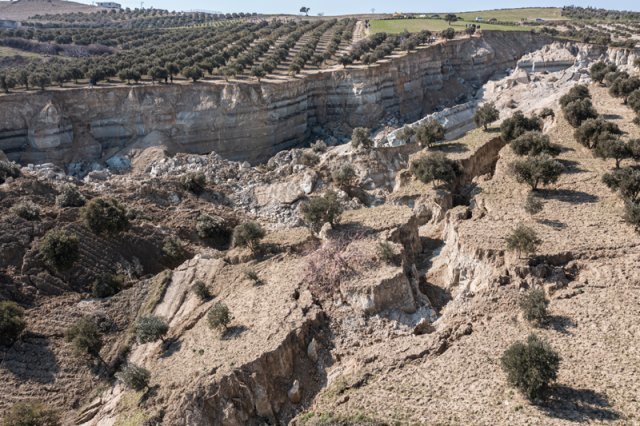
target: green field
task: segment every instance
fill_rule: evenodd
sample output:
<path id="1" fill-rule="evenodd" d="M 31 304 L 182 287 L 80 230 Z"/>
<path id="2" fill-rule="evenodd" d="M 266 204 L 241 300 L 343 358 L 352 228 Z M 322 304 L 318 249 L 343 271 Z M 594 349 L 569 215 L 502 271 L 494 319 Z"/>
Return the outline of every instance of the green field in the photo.
<path id="1" fill-rule="evenodd" d="M 393 20 L 375 20 L 371 21 L 371 35 L 380 32 L 385 32 L 389 34 L 397 34 L 406 30 L 410 32 L 418 32 L 425 29 L 435 32 L 441 31 L 449 27 L 446 21 L 439 19 L 395 19 Z M 510 31 L 530 31 L 531 27 L 516 25 L 496 25 L 481 23 L 481 29 L 489 30 Z M 450 25 L 456 30 L 461 31 L 465 29 L 465 25 L 471 22 L 459 21 Z"/>
<path id="2" fill-rule="evenodd" d="M 568 19 L 561 16 L 561 8 L 516 8 L 514 9 L 505 9 L 465 12 L 456 13 L 456 15 L 467 21 L 473 21 L 477 17 L 481 17 L 487 20 L 493 18 L 503 22 L 518 22 L 523 19 L 532 20 L 539 18 L 550 20 Z"/>
<path id="3" fill-rule="evenodd" d="M 503 9 L 456 13 L 456 15 L 464 20 L 453 23 L 452 27 L 457 30 L 465 30 L 465 24 L 475 23 L 475 17 L 482 17 L 485 21 L 479 23 L 481 29 L 505 31 L 531 31 L 531 26 L 494 25 L 486 22 L 493 18 L 502 22 L 519 22 L 524 19 L 533 21 L 537 18 L 541 18 L 547 20 L 555 20 L 568 19 L 561 16 L 561 8 L 516 8 L 514 9 Z M 444 20 L 438 19 L 418 18 L 420 19 L 409 19 L 375 20 L 371 21 L 371 33 L 384 32 L 391 34 L 396 34 L 404 31 L 405 29 L 410 32 L 417 32 L 425 29 L 436 32 L 441 31 L 450 26 Z M 433 13 L 424 13 L 429 17 Z M 439 13 L 441 17 L 447 13 Z"/>

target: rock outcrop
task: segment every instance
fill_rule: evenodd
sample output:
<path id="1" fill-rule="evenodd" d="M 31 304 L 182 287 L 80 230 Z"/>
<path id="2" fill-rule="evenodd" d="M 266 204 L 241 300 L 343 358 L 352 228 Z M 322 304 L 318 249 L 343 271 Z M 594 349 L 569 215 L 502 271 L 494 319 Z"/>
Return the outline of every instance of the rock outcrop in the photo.
<path id="1" fill-rule="evenodd" d="M 306 139 L 314 128 L 327 128 L 336 133 L 348 133 L 349 129 L 358 126 L 375 127 L 385 115 L 397 115 L 408 121 L 417 120 L 438 107 L 448 106 L 474 92 L 496 72 L 514 66 L 521 56 L 548 43 L 549 38 L 525 32 L 485 32 L 482 37 L 465 38 L 421 48 L 414 53 L 382 62 L 374 66 L 318 73 L 282 84 L 228 84 L 150 85 L 131 87 L 90 88 L 14 94 L 0 97 L 0 148 L 10 159 L 24 163 L 56 162 L 60 163 L 105 160 L 128 149 L 164 145 L 169 151 L 200 153 L 215 151 L 226 158 L 259 162 L 278 151 L 298 145 Z"/>
<path id="2" fill-rule="evenodd" d="M 555 42 L 544 47 L 538 51 L 532 52 L 525 55 L 518 61 L 518 68 L 524 69 L 530 72 L 555 72 L 563 70 L 573 66 L 579 67 L 587 67 L 591 62 L 602 60 L 615 64 L 620 67 L 625 68 L 632 67 L 635 59 L 640 57 L 640 49 L 634 49 L 602 46 L 590 44 L 570 42 Z"/>

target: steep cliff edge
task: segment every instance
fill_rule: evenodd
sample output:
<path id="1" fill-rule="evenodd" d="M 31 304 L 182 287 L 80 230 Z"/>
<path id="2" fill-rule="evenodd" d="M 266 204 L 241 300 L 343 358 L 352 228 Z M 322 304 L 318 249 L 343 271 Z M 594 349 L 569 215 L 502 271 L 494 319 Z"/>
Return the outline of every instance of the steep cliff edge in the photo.
<path id="1" fill-rule="evenodd" d="M 406 120 L 416 120 L 437 107 L 450 105 L 474 92 L 496 72 L 515 65 L 520 57 L 548 43 L 548 38 L 525 32 L 485 32 L 482 37 L 467 38 L 420 48 L 414 53 L 381 62 L 375 66 L 319 73 L 282 84 L 211 84 L 206 82 L 190 85 L 164 85 L 56 90 L 37 93 L 7 95 L 0 98 L 0 148 L 10 159 L 24 163 L 54 162 L 59 163 L 104 160 L 124 149 L 164 144 L 170 151 L 201 153 L 215 151 L 227 158 L 238 160 L 261 161 L 278 151 L 298 145 L 306 139 L 315 127 L 329 128 L 339 134 L 357 126 L 375 127 L 385 115 L 397 115 Z"/>

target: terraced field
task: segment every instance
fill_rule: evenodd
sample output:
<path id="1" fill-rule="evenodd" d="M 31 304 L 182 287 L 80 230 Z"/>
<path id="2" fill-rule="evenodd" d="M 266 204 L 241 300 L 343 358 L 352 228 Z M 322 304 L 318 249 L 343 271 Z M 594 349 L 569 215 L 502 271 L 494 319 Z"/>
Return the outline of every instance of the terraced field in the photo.
<path id="1" fill-rule="evenodd" d="M 75 14 L 65 20 L 55 15 L 37 17 L 43 20 L 37 27 L 0 30 L 0 45 L 3 56 L 20 55 L 30 63 L 18 67 L 0 66 L 4 91 L 19 88 L 61 86 L 68 84 L 97 84 L 104 82 L 140 83 L 146 81 L 166 83 L 170 80 L 231 79 L 261 78 L 269 76 L 276 79 L 298 74 L 303 70 L 314 70 L 335 66 L 339 58 L 349 54 L 357 19 L 336 19 L 294 20 L 282 19 L 264 20 L 248 15 L 234 16 L 211 15 L 197 13 L 178 17 L 169 15 L 147 16 L 128 15 L 131 19 L 111 19 L 105 27 L 98 28 L 93 25 L 101 21 L 93 14 Z M 154 22 L 149 28 L 141 27 L 141 21 Z M 124 24 L 137 28 L 123 30 Z M 171 25 L 182 24 L 178 29 Z"/>

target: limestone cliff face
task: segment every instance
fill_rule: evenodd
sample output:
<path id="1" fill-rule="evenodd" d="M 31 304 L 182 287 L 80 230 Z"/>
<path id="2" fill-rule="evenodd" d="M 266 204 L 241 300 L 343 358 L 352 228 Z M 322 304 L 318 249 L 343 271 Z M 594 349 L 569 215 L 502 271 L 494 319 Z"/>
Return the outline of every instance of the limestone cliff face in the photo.
<path id="1" fill-rule="evenodd" d="M 7 95 L 0 98 L 0 147 L 10 159 L 24 163 L 54 162 L 63 163 L 106 159 L 123 149 L 163 144 L 171 151 L 201 153 L 216 151 L 223 156 L 235 160 L 261 161 L 278 151 L 298 145 L 308 137 L 313 127 L 319 126 L 345 132 L 356 126 L 374 127 L 387 114 L 398 114 L 407 120 L 415 120 L 439 106 L 450 105 L 480 86 L 495 72 L 514 66 L 521 56 L 548 43 L 547 38 L 524 32 L 487 32 L 480 38 L 462 39 L 419 49 L 414 53 L 369 67 L 323 72 L 285 83 L 260 85 L 256 83 L 229 84 L 157 85 L 151 86 L 90 88 Z"/>
<path id="2" fill-rule="evenodd" d="M 590 66 L 594 62 L 601 60 L 615 64 L 620 68 L 628 70 L 633 68 L 634 60 L 640 56 L 640 49 L 634 49 L 602 46 L 590 44 L 565 41 L 558 41 L 545 46 L 540 50 L 526 55 L 518 61 L 518 67 L 530 71 L 543 71 L 554 72 L 564 70 L 572 66 L 583 68 Z"/>

